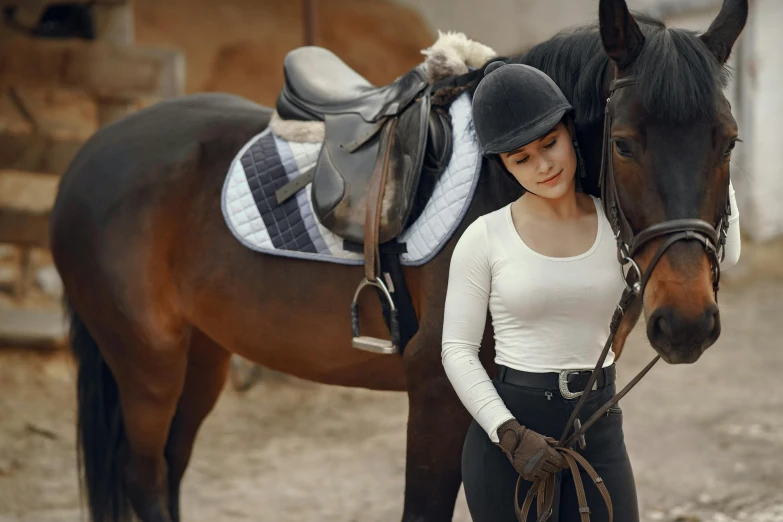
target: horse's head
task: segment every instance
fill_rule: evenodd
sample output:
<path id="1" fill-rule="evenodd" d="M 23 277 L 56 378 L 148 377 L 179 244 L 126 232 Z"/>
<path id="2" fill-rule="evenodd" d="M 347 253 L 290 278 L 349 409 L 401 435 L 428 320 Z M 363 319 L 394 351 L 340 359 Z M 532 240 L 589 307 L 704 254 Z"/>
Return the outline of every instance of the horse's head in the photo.
<path id="1" fill-rule="evenodd" d="M 725 0 L 720 14 L 702 36 L 681 30 L 670 30 L 660 25 L 645 23 L 643 31 L 629 12 L 624 0 L 600 0 L 600 33 L 604 48 L 616 67 L 617 78 L 633 78 L 633 83 L 613 92 L 610 105 L 611 125 L 606 160 L 612 162 L 618 204 L 625 216 L 630 234 L 635 235 L 653 225 L 673 220 L 698 219 L 716 225 L 726 208 L 730 153 L 737 139 L 737 126 L 722 91 L 725 81 L 724 65 L 747 19 L 748 0 Z M 643 274 L 654 263 L 642 295 L 649 341 L 668 363 L 693 363 L 720 335 L 720 318 L 714 294 L 711 258 L 701 242 L 685 238 L 670 245 L 656 263 L 654 257 L 669 236 L 662 235 L 644 243 L 632 256 Z"/>

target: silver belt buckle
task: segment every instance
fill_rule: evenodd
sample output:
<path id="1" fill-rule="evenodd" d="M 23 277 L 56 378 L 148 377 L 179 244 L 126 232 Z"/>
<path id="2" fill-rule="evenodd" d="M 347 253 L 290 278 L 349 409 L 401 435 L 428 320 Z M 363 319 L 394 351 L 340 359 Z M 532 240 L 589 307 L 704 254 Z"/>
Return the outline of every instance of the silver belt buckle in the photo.
<path id="1" fill-rule="evenodd" d="M 571 392 L 568 386 L 568 376 L 571 374 L 580 373 L 585 370 L 564 370 L 559 373 L 558 382 L 559 390 L 563 398 L 568 399 L 574 399 L 579 397 L 583 395 L 583 391 L 577 392 Z M 593 391 L 597 390 L 598 380 L 596 379 L 592 389 Z"/>

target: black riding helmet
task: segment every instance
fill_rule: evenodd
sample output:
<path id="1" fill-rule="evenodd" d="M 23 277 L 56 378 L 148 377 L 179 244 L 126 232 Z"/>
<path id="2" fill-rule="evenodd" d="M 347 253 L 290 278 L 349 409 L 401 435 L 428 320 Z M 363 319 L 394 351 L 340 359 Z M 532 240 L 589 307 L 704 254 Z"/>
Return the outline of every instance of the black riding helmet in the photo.
<path id="1" fill-rule="evenodd" d="M 562 121 L 570 118 L 573 108 L 560 89 L 550 77 L 536 68 L 522 64 L 506 64 L 500 60 L 486 66 L 484 76 L 473 94 L 472 109 L 475 130 L 484 155 L 495 160 L 517 185 L 516 180 L 505 167 L 499 155 L 516 149 L 532 142 L 544 135 Z M 585 175 L 581 156 L 573 134 L 573 127 L 569 125 L 577 155 L 578 171 L 577 180 Z"/>

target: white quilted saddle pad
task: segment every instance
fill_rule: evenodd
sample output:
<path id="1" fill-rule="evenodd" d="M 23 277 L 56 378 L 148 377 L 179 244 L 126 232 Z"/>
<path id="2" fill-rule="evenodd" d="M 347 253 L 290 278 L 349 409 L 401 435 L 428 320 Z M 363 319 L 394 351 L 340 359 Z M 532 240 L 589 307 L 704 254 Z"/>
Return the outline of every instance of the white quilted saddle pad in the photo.
<path id="1" fill-rule="evenodd" d="M 222 210 L 227 225 L 237 239 L 251 249 L 268 254 L 347 264 L 363 264 L 363 254 L 345 250 L 341 238 L 325 228 L 317 221 L 312 208 L 310 184 L 279 206 L 276 201 L 275 191 L 315 165 L 322 144 L 285 141 L 267 129 L 252 139 L 238 152 L 229 169 L 222 192 Z M 453 153 L 448 166 L 435 185 L 433 195 L 416 221 L 397 239 L 407 245 L 407 253 L 401 254 L 401 263 L 410 266 L 422 265 L 432 259 L 450 239 L 467 211 L 478 181 L 481 167 L 481 154 L 472 124 L 470 99 L 467 92 L 455 100 L 450 109 L 453 129 Z"/>

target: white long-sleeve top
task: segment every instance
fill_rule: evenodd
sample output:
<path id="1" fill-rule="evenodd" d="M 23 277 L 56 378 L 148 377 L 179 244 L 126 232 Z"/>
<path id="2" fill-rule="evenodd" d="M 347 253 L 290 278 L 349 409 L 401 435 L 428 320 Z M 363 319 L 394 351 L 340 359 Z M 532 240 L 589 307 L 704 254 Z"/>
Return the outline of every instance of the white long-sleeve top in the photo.
<path id="1" fill-rule="evenodd" d="M 524 243 L 512 223 L 511 204 L 479 218 L 467 228 L 455 248 L 451 262 L 442 336 L 442 361 L 449 379 L 464 405 L 494 442 L 498 441 L 496 430 L 504 422 L 514 417 L 502 401 L 480 361 L 478 354 L 489 308 L 493 326 L 497 364 L 528 372 L 552 372 L 593 368 L 609 335 L 609 322 L 624 287 L 616 257 L 616 245 L 611 227 L 597 198 L 592 198 L 597 208 L 599 227 L 592 247 L 581 255 L 570 257 L 548 257 L 534 251 Z M 726 269 L 736 264 L 740 254 L 739 217 L 733 188 L 730 187 L 731 213 L 725 258 L 720 268 Z M 605 367 L 614 363 L 614 354 L 611 350 L 605 361 Z"/>

